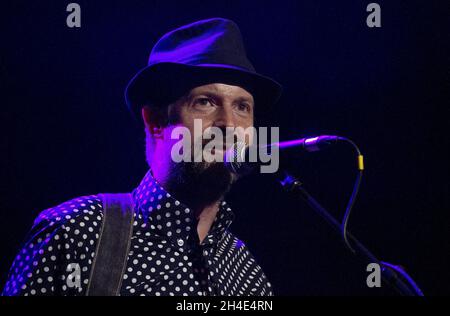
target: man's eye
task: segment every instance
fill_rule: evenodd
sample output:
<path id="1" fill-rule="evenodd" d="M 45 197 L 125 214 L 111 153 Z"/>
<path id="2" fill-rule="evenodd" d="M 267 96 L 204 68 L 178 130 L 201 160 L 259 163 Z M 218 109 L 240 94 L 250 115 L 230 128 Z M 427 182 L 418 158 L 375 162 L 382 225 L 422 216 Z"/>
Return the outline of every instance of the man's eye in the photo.
<path id="1" fill-rule="evenodd" d="M 211 105 L 210 99 L 208 98 L 199 98 L 194 101 L 194 105 L 198 105 L 203 106 Z"/>
<path id="2" fill-rule="evenodd" d="M 238 109 L 241 111 L 244 111 L 249 112 L 251 110 L 251 106 L 249 104 L 245 103 L 241 103 L 238 105 Z"/>

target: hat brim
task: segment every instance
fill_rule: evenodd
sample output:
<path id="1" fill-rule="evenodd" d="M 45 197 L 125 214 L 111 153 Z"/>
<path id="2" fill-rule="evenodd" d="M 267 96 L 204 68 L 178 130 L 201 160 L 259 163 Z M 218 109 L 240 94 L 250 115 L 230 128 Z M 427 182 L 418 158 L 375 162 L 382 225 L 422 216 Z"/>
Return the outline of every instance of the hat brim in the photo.
<path id="1" fill-rule="evenodd" d="M 125 90 L 125 99 L 128 107 L 137 120 L 141 117 L 140 110 L 141 106 L 146 103 L 158 106 L 165 106 L 175 101 L 193 88 L 203 85 L 213 83 L 221 83 L 240 86 L 253 95 L 255 102 L 255 112 L 259 115 L 267 112 L 277 101 L 281 95 L 282 87 L 279 83 L 272 79 L 257 73 L 248 71 L 240 68 L 227 65 L 213 64 L 190 65 L 178 63 L 166 62 L 148 66 L 139 71 L 130 81 Z"/>

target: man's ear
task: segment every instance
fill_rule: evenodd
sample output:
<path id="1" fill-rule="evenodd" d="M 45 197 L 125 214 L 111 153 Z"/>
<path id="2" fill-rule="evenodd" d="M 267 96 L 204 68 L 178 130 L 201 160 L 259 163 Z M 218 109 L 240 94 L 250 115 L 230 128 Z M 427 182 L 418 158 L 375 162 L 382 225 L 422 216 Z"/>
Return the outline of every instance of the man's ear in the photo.
<path id="1" fill-rule="evenodd" d="M 151 107 L 147 105 L 144 105 L 141 110 L 142 117 L 146 128 L 154 138 L 162 138 L 163 136 L 163 128 L 161 122 L 161 118 L 157 116 L 160 114 Z"/>

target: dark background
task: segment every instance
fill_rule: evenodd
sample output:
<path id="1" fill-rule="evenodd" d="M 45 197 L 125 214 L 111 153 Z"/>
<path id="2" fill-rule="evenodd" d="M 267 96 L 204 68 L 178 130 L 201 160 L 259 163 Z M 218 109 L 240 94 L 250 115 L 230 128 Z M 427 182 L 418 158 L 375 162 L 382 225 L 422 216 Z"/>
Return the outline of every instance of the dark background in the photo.
<path id="1" fill-rule="evenodd" d="M 381 259 L 403 265 L 428 295 L 448 295 L 450 278 L 448 155 L 448 96 L 450 77 L 447 45 L 449 28 L 445 25 L 450 16 L 448 8 L 427 2 L 380 1 L 382 28 L 367 28 L 366 23 L 368 1 L 166 1 L 80 2 L 82 25 L 78 30 L 66 27 L 66 6 L 71 1 L 21 2 L 2 4 L 1 35 L 1 114 L 0 285 L 4 285 L 9 267 L 35 217 L 40 211 L 78 196 L 103 192 L 126 192 L 135 187 L 146 172 L 143 128 L 132 120 L 124 104 L 123 91 L 128 80 L 145 65 L 152 46 L 167 31 L 196 20 L 218 16 L 233 19 L 240 27 L 250 59 L 258 71 L 274 78 L 284 85 L 284 95 L 270 117 L 270 126 L 280 126 L 282 140 L 321 134 L 338 134 L 354 139 L 365 155 L 366 170 L 350 224 L 350 230 Z M 353 258 L 332 230 L 300 200 L 286 193 L 267 175 L 254 175 L 240 181 L 228 196 L 237 217 L 231 228 L 248 246 L 262 266 L 279 295 L 394 295 L 385 285 L 380 289 L 367 289 L 365 265 Z M 312 194 L 337 217 L 341 218 L 355 178 L 355 156 L 350 146 L 344 145 L 306 156 L 292 150 L 282 156 L 282 165 L 301 179 Z"/>

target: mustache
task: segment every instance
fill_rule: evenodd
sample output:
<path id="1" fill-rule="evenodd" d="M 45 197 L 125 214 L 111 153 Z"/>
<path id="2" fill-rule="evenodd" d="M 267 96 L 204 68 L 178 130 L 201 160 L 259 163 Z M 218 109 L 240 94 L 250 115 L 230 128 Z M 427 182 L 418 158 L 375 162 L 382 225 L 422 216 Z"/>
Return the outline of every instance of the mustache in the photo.
<path id="1" fill-rule="evenodd" d="M 212 147 L 213 146 L 216 148 L 221 148 L 225 150 L 226 150 L 232 147 L 232 146 L 236 144 L 237 140 L 237 138 L 231 140 L 223 139 L 213 139 L 215 138 L 210 139 L 206 139 L 202 138 L 201 141 L 202 149 L 204 149 L 207 145 Z"/>

